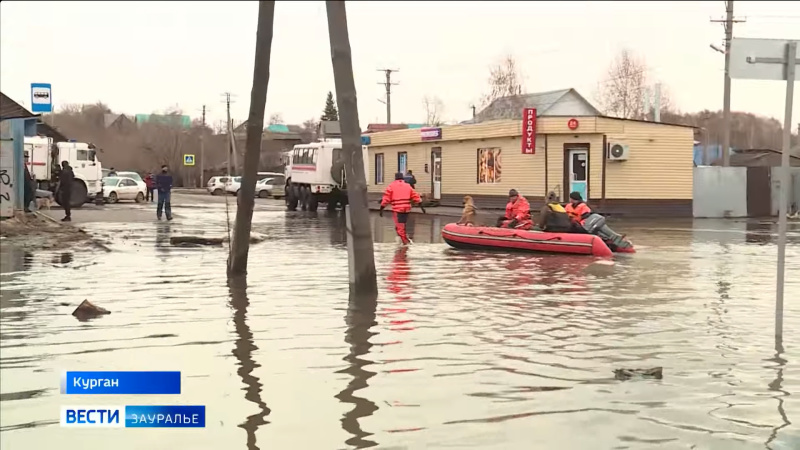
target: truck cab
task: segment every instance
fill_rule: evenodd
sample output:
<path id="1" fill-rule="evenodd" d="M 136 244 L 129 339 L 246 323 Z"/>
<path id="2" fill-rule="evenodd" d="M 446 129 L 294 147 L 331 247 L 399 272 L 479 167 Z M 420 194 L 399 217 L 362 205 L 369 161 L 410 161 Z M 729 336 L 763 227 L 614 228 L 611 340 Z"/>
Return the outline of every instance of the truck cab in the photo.
<path id="1" fill-rule="evenodd" d="M 327 139 L 322 141 L 313 143 L 296 145 L 290 153 L 286 165 L 286 205 L 288 210 L 296 210 L 299 205 L 302 210 L 316 211 L 318 205 L 322 203 L 326 204 L 328 210 L 333 210 L 338 206 L 343 206 L 347 204 L 347 184 L 343 151 L 341 139 Z M 365 173 L 368 173 L 366 147 L 362 147 L 362 155 Z"/>
<path id="2" fill-rule="evenodd" d="M 75 141 L 54 143 L 50 137 L 25 137 L 24 146 L 25 154 L 28 158 L 28 167 L 37 184 L 39 189 L 46 190 L 55 193 L 62 161 L 67 161 L 72 168 L 75 176 L 74 184 L 72 188 L 70 203 L 71 207 L 79 207 L 102 191 L 102 165 L 97 158 L 95 148 L 90 144 Z M 54 195 L 56 200 L 60 205 L 62 200 L 59 195 Z"/>

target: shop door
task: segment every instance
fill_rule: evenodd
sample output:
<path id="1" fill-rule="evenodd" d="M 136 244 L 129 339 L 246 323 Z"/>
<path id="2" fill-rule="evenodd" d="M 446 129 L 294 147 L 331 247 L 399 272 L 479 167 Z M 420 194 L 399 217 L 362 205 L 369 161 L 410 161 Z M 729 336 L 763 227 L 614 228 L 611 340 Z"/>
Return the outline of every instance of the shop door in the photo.
<path id="1" fill-rule="evenodd" d="M 568 160 L 569 190 L 565 196 L 572 192 L 579 192 L 584 200 L 588 201 L 588 152 L 587 148 L 573 148 L 568 150 Z"/>
<path id="2" fill-rule="evenodd" d="M 432 185 L 431 190 L 434 200 L 441 200 L 442 189 L 441 182 L 442 161 L 441 148 L 439 147 L 434 147 L 431 152 L 431 177 Z"/>

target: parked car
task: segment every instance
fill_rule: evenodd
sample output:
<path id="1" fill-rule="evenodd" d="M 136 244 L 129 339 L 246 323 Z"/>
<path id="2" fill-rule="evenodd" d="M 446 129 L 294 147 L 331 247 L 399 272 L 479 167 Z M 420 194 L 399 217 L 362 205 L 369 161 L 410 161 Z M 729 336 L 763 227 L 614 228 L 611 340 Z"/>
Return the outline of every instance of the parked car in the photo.
<path id="1" fill-rule="evenodd" d="M 224 176 L 215 176 L 210 178 L 207 184 L 207 191 L 212 195 L 223 195 L 225 192 L 225 186 L 227 182 L 230 177 Z"/>
<path id="2" fill-rule="evenodd" d="M 256 186 L 256 193 L 258 197 L 263 198 L 272 197 L 277 199 L 285 197 L 285 178 L 281 176 L 282 177 L 266 178 L 259 181 Z"/>
<path id="3" fill-rule="evenodd" d="M 231 177 L 226 181 L 225 186 L 225 193 L 232 195 L 237 195 L 241 185 L 241 176 L 237 176 L 235 177 Z"/>
<path id="4" fill-rule="evenodd" d="M 128 171 L 119 171 L 121 172 L 117 172 L 117 177 L 123 177 L 131 178 L 138 182 L 144 182 L 144 181 L 140 175 L 136 172 Z"/>
<path id="5" fill-rule="evenodd" d="M 133 200 L 139 203 L 145 201 L 146 186 L 143 181 L 138 181 L 129 177 L 107 177 L 103 179 L 103 197 L 106 202 L 111 203 L 116 203 L 121 200 Z"/>

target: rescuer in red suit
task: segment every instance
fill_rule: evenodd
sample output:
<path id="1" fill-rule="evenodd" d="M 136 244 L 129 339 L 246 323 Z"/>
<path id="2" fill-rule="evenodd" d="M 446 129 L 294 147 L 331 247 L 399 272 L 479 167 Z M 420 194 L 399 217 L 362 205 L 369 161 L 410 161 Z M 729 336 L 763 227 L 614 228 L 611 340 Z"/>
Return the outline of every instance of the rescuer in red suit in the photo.
<path id="1" fill-rule="evenodd" d="M 528 230 L 534 225 L 531 219 L 529 202 L 514 189 L 509 190 L 509 201 L 506 207 L 506 212 L 504 216 L 498 219 L 498 227 L 515 229 Z"/>
<path id="2" fill-rule="evenodd" d="M 386 189 L 383 195 L 379 212 L 381 217 L 386 206 L 391 205 L 396 231 L 404 246 L 411 243 L 406 233 L 406 225 L 413 202 L 421 205 L 421 197 L 410 185 L 404 181 L 404 173 L 398 172 L 395 176 L 395 181 L 390 184 Z M 423 207 L 423 213 L 425 212 Z"/>

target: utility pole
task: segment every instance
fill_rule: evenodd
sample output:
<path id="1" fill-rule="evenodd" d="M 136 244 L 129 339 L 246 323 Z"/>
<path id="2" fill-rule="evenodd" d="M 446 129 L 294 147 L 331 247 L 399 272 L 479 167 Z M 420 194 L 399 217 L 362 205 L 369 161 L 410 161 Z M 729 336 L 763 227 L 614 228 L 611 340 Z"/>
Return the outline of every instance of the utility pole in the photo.
<path id="1" fill-rule="evenodd" d="M 476 107 L 475 105 L 471 105 L 470 107 L 472 111 L 472 118 L 474 119 L 476 116 Z"/>
<path id="2" fill-rule="evenodd" d="M 227 120 L 226 127 L 228 138 L 228 147 L 227 170 L 227 176 L 234 176 L 238 165 L 237 157 L 235 149 L 233 132 L 230 111 L 230 106 L 233 101 L 231 99 L 232 95 L 229 91 L 224 93 L 227 113 Z M 233 171 L 231 171 L 231 155 L 233 158 Z"/>
<path id="3" fill-rule="evenodd" d="M 200 168 L 200 186 L 202 187 L 205 183 L 204 160 L 204 152 L 205 144 L 204 146 L 206 123 L 206 105 L 202 105 L 202 125 L 200 139 L 200 151 L 201 155 Z"/>
<path id="4" fill-rule="evenodd" d="M 746 21 L 743 19 L 735 19 L 733 13 L 733 0 L 729 0 L 724 3 L 726 3 L 726 19 L 722 20 L 711 20 L 712 23 L 723 23 L 725 32 L 724 53 L 725 57 L 724 70 L 724 87 L 723 110 L 723 121 L 722 154 L 723 166 L 730 166 L 730 107 L 731 85 L 731 79 L 729 71 L 730 63 L 730 48 L 733 31 L 733 24 Z"/>
<path id="5" fill-rule="evenodd" d="M 386 98 L 387 120 L 386 124 L 391 124 L 391 86 L 400 84 L 398 83 L 391 83 L 391 73 L 400 71 L 397 69 L 378 69 L 378 71 L 385 73 L 385 82 L 378 82 L 377 84 L 385 86 L 386 94 Z"/>
<path id="6" fill-rule="evenodd" d="M 241 183 L 241 190 L 237 200 L 236 220 L 230 247 L 230 253 L 228 263 L 228 277 L 246 275 L 247 269 L 257 173 L 260 154 L 268 87 L 270 75 L 271 48 L 273 36 L 275 1 L 259 1 L 254 64 L 253 81 L 251 92 L 247 131 L 244 170 Z M 227 94 L 228 104 L 230 106 L 230 94 Z M 230 127 L 230 113 L 228 122 Z"/>
<path id="7" fill-rule="evenodd" d="M 327 19 L 337 103 L 339 111 L 343 154 L 345 159 L 348 203 L 345 207 L 345 217 L 347 225 L 348 260 L 350 288 L 350 307 L 358 307 L 362 302 L 374 303 L 378 295 L 375 262 L 367 192 L 367 186 L 361 141 L 356 90 L 353 73 L 352 54 L 347 23 L 346 2 L 328 0 L 326 4 Z M 387 70 L 387 113 L 389 110 L 390 75 L 392 71 Z"/>

